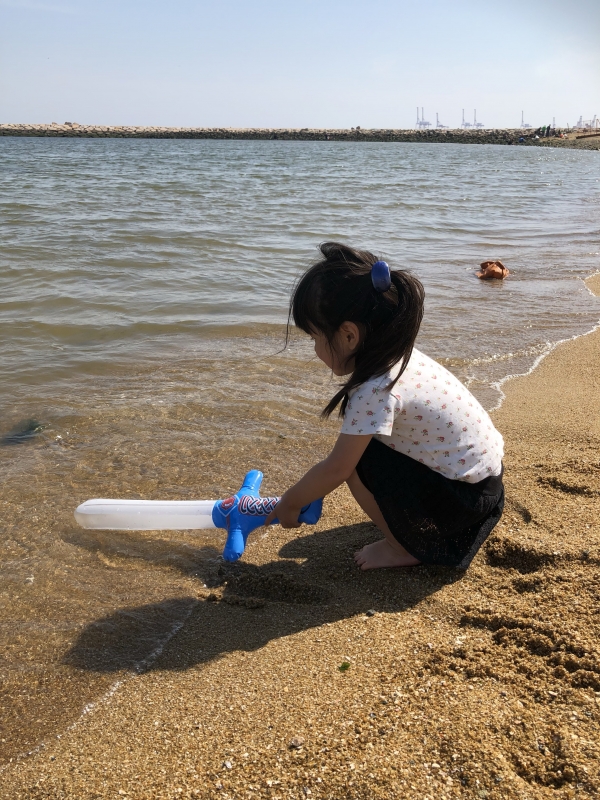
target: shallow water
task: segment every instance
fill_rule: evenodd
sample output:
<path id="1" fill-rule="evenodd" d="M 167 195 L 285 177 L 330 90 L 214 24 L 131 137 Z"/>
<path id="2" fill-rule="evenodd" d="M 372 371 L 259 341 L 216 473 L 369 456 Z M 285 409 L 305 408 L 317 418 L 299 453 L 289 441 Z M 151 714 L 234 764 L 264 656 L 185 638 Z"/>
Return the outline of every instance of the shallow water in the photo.
<path id="1" fill-rule="evenodd" d="M 120 612 L 135 622 L 137 609 L 156 603 L 157 613 L 132 643 L 132 665 L 143 662 L 185 616 L 190 599 L 207 578 L 223 543 L 220 534 L 126 534 L 80 531 L 71 514 L 76 505 L 91 496 L 217 498 L 237 488 L 246 469 L 263 468 L 267 493 L 280 492 L 329 446 L 337 426 L 316 418 L 333 385 L 302 337 L 294 337 L 289 350 L 281 352 L 289 289 L 322 240 L 339 239 L 370 248 L 394 265 L 412 269 L 425 284 L 428 307 L 418 346 L 453 369 L 490 408 L 499 399 L 494 384 L 508 374 L 526 371 L 551 342 L 588 331 L 598 320 L 600 308 L 581 280 L 599 268 L 600 157 L 598 153 L 528 148 L 418 144 L 5 139 L 0 140 L 0 314 L 2 515 L 0 617 L 5 719 L 1 737 L 7 759 L 60 730 L 115 679 L 110 669 L 98 669 L 98 654 L 90 653 L 89 670 L 68 660 L 71 643 L 95 621 Z M 479 282 L 473 275 L 478 262 L 500 256 L 514 274 L 503 284 Z"/>

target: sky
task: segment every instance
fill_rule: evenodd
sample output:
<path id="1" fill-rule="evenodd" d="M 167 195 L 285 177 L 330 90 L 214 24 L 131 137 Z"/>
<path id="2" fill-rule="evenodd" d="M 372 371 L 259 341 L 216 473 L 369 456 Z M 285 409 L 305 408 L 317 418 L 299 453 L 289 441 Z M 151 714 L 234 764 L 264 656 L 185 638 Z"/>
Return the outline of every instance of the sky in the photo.
<path id="1" fill-rule="evenodd" d="M 463 111 L 470 122 L 475 111 L 486 127 L 519 127 L 522 110 L 529 124 L 567 126 L 600 114 L 600 0 L 503 0 L 498 4 L 483 0 L 171 0 L 0 0 L 0 122 L 43 123 L 72 121 L 89 124 L 215 127 L 414 128 L 418 106 L 425 109 L 425 119 L 458 128 Z"/>

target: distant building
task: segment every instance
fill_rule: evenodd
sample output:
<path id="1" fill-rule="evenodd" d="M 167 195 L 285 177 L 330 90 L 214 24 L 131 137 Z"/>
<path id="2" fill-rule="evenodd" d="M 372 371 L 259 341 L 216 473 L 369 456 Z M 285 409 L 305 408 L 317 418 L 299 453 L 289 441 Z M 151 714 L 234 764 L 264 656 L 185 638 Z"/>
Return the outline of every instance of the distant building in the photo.
<path id="1" fill-rule="evenodd" d="M 522 110 L 521 128 L 524 129 L 530 129 L 532 126 L 528 123 L 524 122 L 524 111 Z"/>
<path id="2" fill-rule="evenodd" d="M 575 127 L 580 129 L 587 130 L 597 130 L 600 126 L 600 120 L 598 120 L 597 115 L 593 115 L 595 116 L 590 120 L 583 120 L 583 117 L 581 116 Z"/>
<path id="3" fill-rule="evenodd" d="M 421 108 L 421 118 L 419 118 L 419 107 L 417 107 L 417 120 L 416 127 L 419 129 L 423 128 L 427 128 L 431 126 L 431 122 L 424 120 L 424 110 L 425 109 Z"/>

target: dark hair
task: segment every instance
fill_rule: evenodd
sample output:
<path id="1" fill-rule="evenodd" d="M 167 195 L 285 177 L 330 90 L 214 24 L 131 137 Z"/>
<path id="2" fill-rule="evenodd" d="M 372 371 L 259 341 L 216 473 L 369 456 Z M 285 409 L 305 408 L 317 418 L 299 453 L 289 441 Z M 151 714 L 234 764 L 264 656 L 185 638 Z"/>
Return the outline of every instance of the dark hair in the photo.
<path id="1" fill-rule="evenodd" d="M 382 376 L 396 364 L 401 363 L 400 372 L 387 388 L 392 388 L 408 364 L 423 315 L 424 289 L 419 280 L 403 270 L 390 270 L 391 286 L 386 292 L 377 292 L 371 280 L 371 268 L 378 259 L 371 252 L 358 250 L 339 243 L 325 242 L 320 247 L 323 258 L 307 270 L 294 288 L 291 299 L 289 314 L 295 325 L 308 334 L 321 333 L 326 337 L 329 347 L 334 351 L 334 338 L 342 323 L 349 321 L 357 324 L 361 333 L 360 343 L 354 355 L 354 369 L 349 378 L 332 398 L 322 412 L 322 417 L 328 417 L 341 402 L 339 415 L 343 417 L 349 398 L 349 392 L 371 378 Z"/>

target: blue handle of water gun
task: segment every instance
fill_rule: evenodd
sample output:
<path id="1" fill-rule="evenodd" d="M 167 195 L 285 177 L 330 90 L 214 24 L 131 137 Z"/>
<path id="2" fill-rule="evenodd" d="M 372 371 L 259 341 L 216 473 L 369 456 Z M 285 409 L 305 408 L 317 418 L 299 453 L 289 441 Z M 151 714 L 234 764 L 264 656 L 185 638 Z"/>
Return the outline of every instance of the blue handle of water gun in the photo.
<path id="1" fill-rule="evenodd" d="M 297 521 L 306 524 L 315 524 L 320 518 L 322 511 L 323 499 L 318 499 L 303 507 Z M 279 520 L 276 517 L 271 524 L 279 524 Z"/>
<path id="2" fill-rule="evenodd" d="M 224 560 L 231 562 L 238 560 L 244 551 L 249 533 L 263 525 L 268 515 L 248 511 L 248 505 L 246 501 L 246 514 L 239 511 L 240 500 L 245 496 L 257 498 L 260 505 L 259 489 L 263 476 L 259 470 L 252 470 L 246 475 L 242 486 L 237 494 L 223 501 L 216 503 L 213 509 L 213 521 L 216 527 L 224 528 L 229 531 L 223 553 Z M 315 524 L 321 516 L 322 508 L 322 499 L 318 499 L 302 509 L 298 521 L 302 523 Z M 279 500 L 279 498 L 264 499 L 268 509 L 268 504 Z M 272 523 L 277 523 L 276 518 Z"/>
<path id="3" fill-rule="evenodd" d="M 252 516 L 237 514 L 233 511 L 230 516 L 227 540 L 223 552 L 224 561 L 233 562 L 240 558 L 244 551 L 249 533 L 265 524 L 264 523 L 268 515 L 260 515 Z M 302 509 L 298 519 L 300 523 L 315 524 L 321 516 L 323 500 L 318 499 Z M 278 524 L 278 520 L 274 519 L 272 524 Z"/>
<path id="4" fill-rule="evenodd" d="M 236 526 L 235 528 L 231 528 L 228 532 L 226 543 L 223 552 L 223 560 L 230 562 L 234 562 L 238 560 L 244 552 L 248 534 L 249 536 L 250 531 L 243 531 L 240 527 Z"/>
<path id="5" fill-rule="evenodd" d="M 259 491 L 263 478 L 263 473 L 258 470 L 250 470 L 245 477 L 242 485 L 237 495 L 248 495 L 258 497 L 259 495 Z"/>

